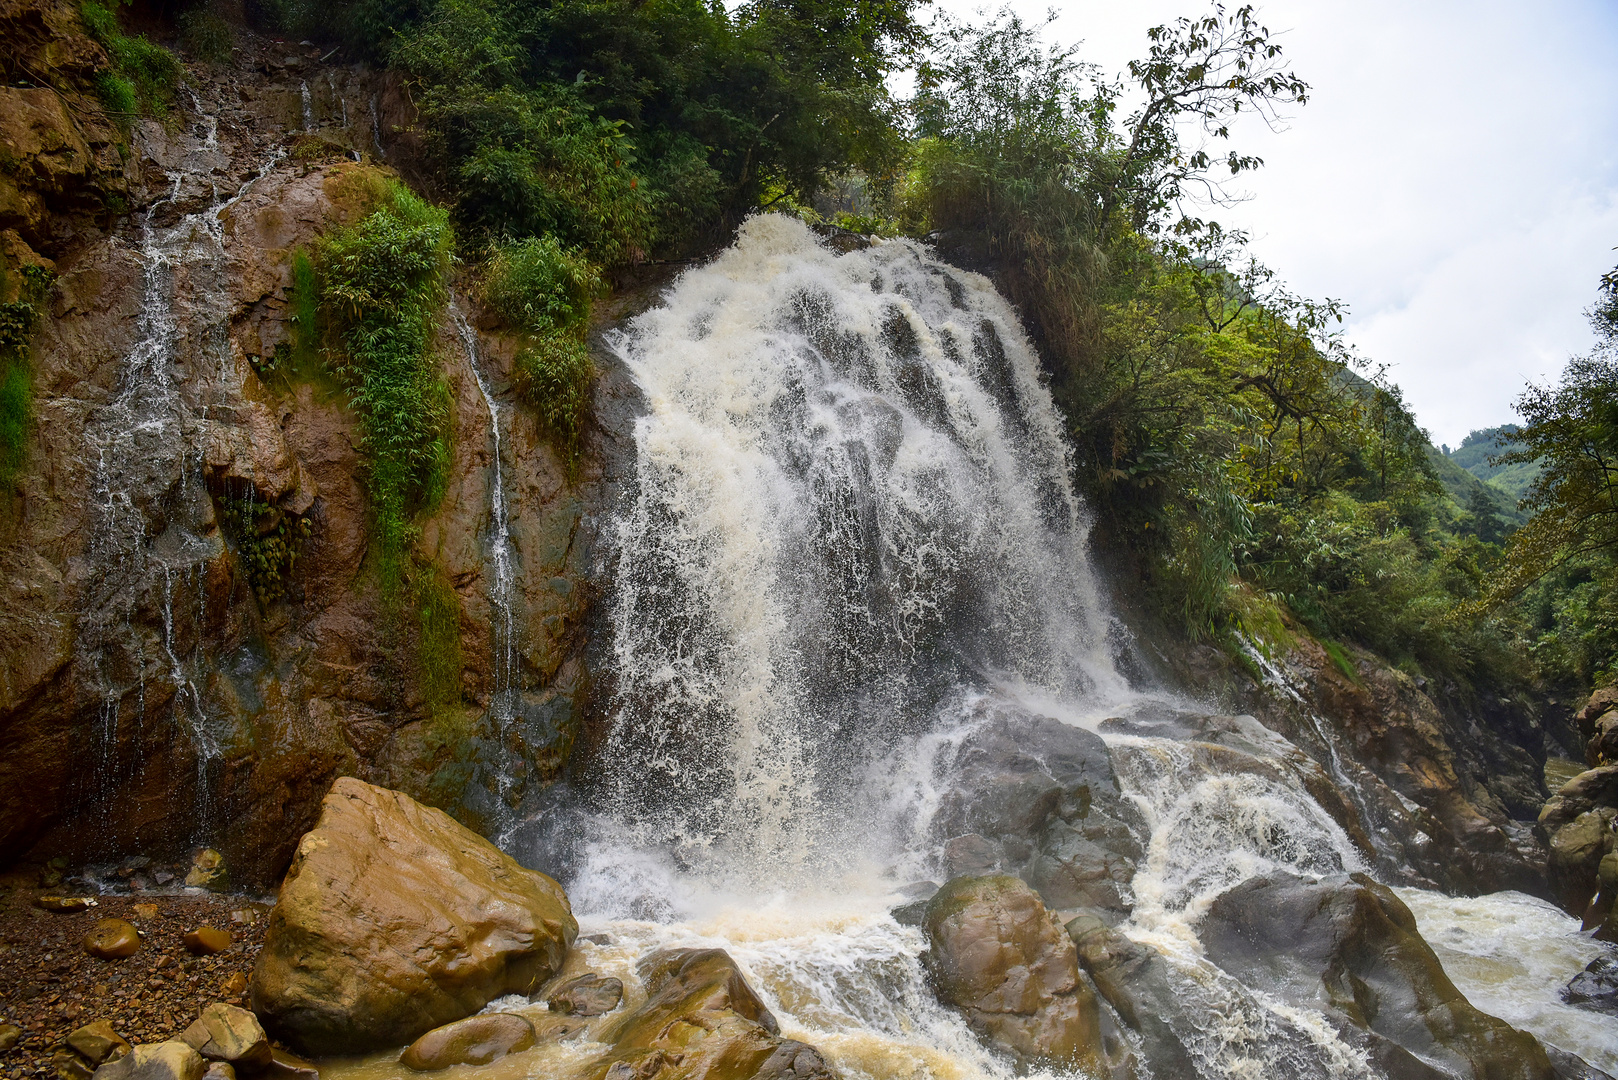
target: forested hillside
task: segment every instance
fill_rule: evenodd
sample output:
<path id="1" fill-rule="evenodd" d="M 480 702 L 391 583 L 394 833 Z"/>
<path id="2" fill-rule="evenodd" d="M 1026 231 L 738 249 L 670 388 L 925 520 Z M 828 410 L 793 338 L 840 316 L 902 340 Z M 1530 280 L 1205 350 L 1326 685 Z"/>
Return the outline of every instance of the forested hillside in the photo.
<path id="1" fill-rule="evenodd" d="M 1534 461 L 1501 461 L 1502 456 L 1524 449 L 1517 436 L 1520 429 L 1516 424 L 1471 431 L 1458 447 L 1447 454 L 1449 460 L 1481 480 L 1487 481 L 1515 499 L 1521 499 L 1540 473 L 1538 463 Z"/>

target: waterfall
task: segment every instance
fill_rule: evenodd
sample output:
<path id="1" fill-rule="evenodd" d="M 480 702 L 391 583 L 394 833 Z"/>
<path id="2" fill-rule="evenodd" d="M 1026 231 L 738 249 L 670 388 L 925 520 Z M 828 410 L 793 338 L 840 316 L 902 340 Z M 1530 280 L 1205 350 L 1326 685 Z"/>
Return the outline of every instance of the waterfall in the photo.
<path id="1" fill-rule="evenodd" d="M 613 343 L 651 404 L 635 428 L 636 486 L 616 524 L 611 611 L 614 725 L 607 754 L 625 781 L 612 800 L 646 839 L 677 846 L 682 857 L 746 876 L 819 873 L 819 863 L 853 850 L 844 838 L 870 826 L 831 809 L 849 805 L 870 762 L 898 739 L 932 726 L 934 706 L 964 685 L 1011 678 L 1093 702 L 1122 699 L 1129 691 L 1112 663 L 1110 629 L 1085 552 L 1087 520 L 1072 487 L 1062 427 L 1015 314 L 984 277 L 948 268 L 914 244 L 898 242 L 839 257 L 817 245 L 803 224 L 766 215 L 748 222 L 736 247 L 680 281 L 665 305 L 639 318 Z"/>
<path id="2" fill-rule="evenodd" d="M 137 745 L 146 730 L 149 683 L 158 678 L 173 695 L 168 713 L 196 754 L 194 835 L 183 839 L 203 839 L 213 825 L 212 776 L 224 754 L 225 734 L 215 730 L 196 677 L 203 647 L 203 579 L 205 568 L 221 551 L 218 536 L 203 527 L 212 514 L 202 475 L 202 453 L 210 403 L 187 393 L 188 380 L 201 373 L 199 364 L 214 365 L 208 376 L 229 371 L 228 321 L 230 305 L 222 216 L 280 158 L 279 149 L 235 193 L 165 227 L 157 223 L 158 212 L 178 199 L 184 175 L 172 173 L 170 194 L 153 202 L 142 220 L 138 253 L 142 267 L 142 289 L 135 344 L 121 361 L 116 391 L 86 424 L 94 496 L 89 558 L 96 571 L 87 578 L 77 634 L 76 657 L 86 685 L 99 687 L 103 698 L 98 736 L 105 740 L 91 797 L 110 808 L 125 767 L 114 755 L 128 697 L 134 699 L 132 722 Z M 147 657 L 136 621 L 155 621 L 164 655 Z"/>
<path id="3" fill-rule="evenodd" d="M 459 307 L 452 303 L 450 311 L 489 418 L 491 449 L 489 564 L 492 572 L 488 586 L 492 611 L 493 685 L 488 717 L 501 748 L 508 748 L 519 689 L 519 644 L 516 623 L 517 597 L 515 571 L 515 551 L 510 535 L 504 476 L 502 436 L 499 410 L 482 368 L 476 333 Z M 509 815 L 509 797 L 516 781 L 509 768 L 509 756 L 503 752 L 495 777 L 498 812 Z M 513 823 L 508 815 L 500 824 L 502 844 Z"/>
<path id="4" fill-rule="evenodd" d="M 314 119 L 312 97 L 307 81 L 301 81 L 300 86 L 300 92 L 303 128 L 305 133 L 314 131 Z"/>
<path id="5" fill-rule="evenodd" d="M 998 716 L 1044 718 L 1100 736 L 1140 845 L 1121 933 L 1156 950 L 1182 1014 L 1167 1020 L 1203 1078 L 1375 1079 L 1379 1073 L 1324 1015 L 1242 982 L 1205 957 L 1198 927 L 1215 897 L 1257 875 L 1329 876 L 1364 870 L 1384 853 L 1363 851 L 1310 793 L 1312 783 L 1348 781 L 1326 731 L 1324 768 L 1250 717 L 1210 717 L 1194 703 L 1131 687 L 1114 662 L 1120 643 L 1089 564 L 1086 513 L 1072 486 L 1062 423 L 1016 315 L 985 278 L 947 266 L 921 246 L 901 240 L 838 256 L 793 219 L 762 215 L 745 224 L 734 248 L 677 279 L 656 306 L 607 339 L 645 402 L 632 434 L 632 473 L 605 525 L 605 643 L 599 667 L 610 727 L 584 786 L 552 809 L 540 849 L 520 853 L 562 873 L 584 928 L 609 945 L 588 946 L 591 967 L 632 980 L 634 959 L 660 947 L 721 947 L 732 953 L 789 1035 L 817 1045 L 844 1077 L 1011 1077 L 1010 1064 L 985 1051 L 958 1015 L 938 1005 L 918 957 L 927 943 L 889 911 L 948 875 L 937 830 L 970 741 Z M 1601 1037 L 1545 1002 L 1523 1012 L 1525 1025 L 1599 1058 Z M 1534 908 L 1513 933 L 1532 922 L 1572 956 L 1565 929 Z"/>

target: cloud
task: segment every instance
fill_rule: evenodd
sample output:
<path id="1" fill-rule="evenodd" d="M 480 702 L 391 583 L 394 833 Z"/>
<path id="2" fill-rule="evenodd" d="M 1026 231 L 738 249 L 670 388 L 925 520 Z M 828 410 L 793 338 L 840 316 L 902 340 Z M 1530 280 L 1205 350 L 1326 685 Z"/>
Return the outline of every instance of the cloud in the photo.
<path id="1" fill-rule="evenodd" d="M 1276 134 L 1251 121 L 1235 128 L 1236 146 L 1264 156 L 1267 167 L 1241 181 L 1251 198 L 1217 216 L 1252 233 L 1255 251 L 1301 293 L 1345 300 L 1352 310 L 1347 336 L 1373 361 L 1385 364 L 1437 441 L 1455 443 L 1471 429 L 1512 420 L 1511 404 L 1528 378 L 1553 377 L 1567 357 L 1592 342 L 1583 312 L 1594 300 L 1598 277 L 1618 260 L 1618 42 L 1618 6 L 1602 0 L 1544 0 L 1540 3 L 1365 0 L 1274 0 L 1259 6 L 1260 19 L 1279 32 L 1289 61 L 1313 86 L 1312 99 Z M 1207 9 L 1195 3 L 1068 1 L 1046 35 L 1065 44 L 1084 39 L 1083 56 L 1114 72 L 1146 49 L 1146 27 Z M 939 0 L 937 8 L 968 15 L 982 6 L 966 0 Z M 1020 2 L 1010 5 L 1027 19 L 1041 20 L 1046 3 Z"/>

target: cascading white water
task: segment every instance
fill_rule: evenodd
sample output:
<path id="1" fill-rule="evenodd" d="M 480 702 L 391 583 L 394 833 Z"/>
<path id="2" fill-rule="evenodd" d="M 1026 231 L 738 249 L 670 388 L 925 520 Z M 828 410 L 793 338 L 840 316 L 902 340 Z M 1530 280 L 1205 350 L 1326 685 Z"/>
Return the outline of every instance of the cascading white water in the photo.
<path id="1" fill-rule="evenodd" d="M 121 721 L 130 667 L 137 682 L 134 722 L 137 738 L 146 722 L 147 662 L 140 635 L 128 633 L 139 608 L 156 608 L 166 677 L 173 694 L 171 714 L 189 739 L 196 757 L 195 800 L 197 834 L 206 833 L 212 811 L 211 768 L 222 757 L 224 736 L 214 730 L 195 676 L 203 637 L 201 617 L 203 567 L 218 554 L 218 540 L 188 526 L 193 511 L 208 501 L 200 470 L 209 401 L 190 399 L 183 366 L 209 362 L 230 371 L 227 328 L 230 305 L 222 215 L 282 156 L 279 149 L 237 191 L 165 227 L 157 224 L 157 214 L 178 197 L 185 176 L 174 172 L 169 195 L 152 203 L 143 219 L 139 251 L 143 278 L 136 342 L 122 361 L 116 393 L 87 423 L 88 448 L 93 457 L 94 521 L 89 553 L 99 571 L 88 583 L 76 648 L 93 673 L 88 680 L 104 690 L 102 788 L 117 783 L 111 753 Z M 207 125 L 199 152 L 206 156 L 216 147 L 216 128 Z M 196 599 L 189 625 L 175 618 L 181 600 Z M 135 657 L 123 655 L 132 644 Z"/>
<path id="2" fill-rule="evenodd" d="M 499 744 L 504 748 L 509 740 L 519 686 L 519 646 L 516 617 L 518 601 L 516 586 L 515 552 L 510 533 L 504 475 L 502 433 L 498 406 L 482 369 L 476 333 L 458 306 L 452 304 L 450 311 L 489 418 L 491 446 L 490 525 L 488 540 L 489 590 L 492 609 L 493 687 L 488 715 Z M 508 809 L 508 796 L 515 782 L 509 768 L 501 767 L 495 775 L 498 808 Z M 502 821 L 500 841 L 504 843 L 512 821 Z"/>
<path id="3" fill-rule="evenodd" d="M 737 246 L 708 267 L 686 276 L 667 305 L 642 316 L 617 345 L 651 405 L 635 429 L 638 487 L 617 528 L 612 660 L 617 718 L 609 754 L 629 777 L 658 776 L 656 798 L 627 784 L 616 801 L 641 803 L 640 823 L 698 860 L 723 861 L 745 873 L 794 872 L 840 844 L 827 810 L 841 801 L 875 748 L 930 725 L 932 703 L 964 681 L 1006 673 L 1071 694 L 1113 700 L 1127 692 L 1109 657 L 1108 626 L 1084 553 L 1086 524 L 1069 482 L 1066 444 L 1033 355 L 1012 311 L 984 278 L 946 268 L 913 244 L 895 243 L 840 257 L 816 245 L 804 225 L 772 215 L 751 220 Z"/>

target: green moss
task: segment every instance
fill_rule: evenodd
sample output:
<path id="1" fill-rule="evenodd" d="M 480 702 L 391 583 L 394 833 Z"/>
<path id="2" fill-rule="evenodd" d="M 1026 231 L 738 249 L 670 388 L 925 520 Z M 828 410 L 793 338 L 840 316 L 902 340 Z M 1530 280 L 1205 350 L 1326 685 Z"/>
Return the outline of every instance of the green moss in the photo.
<path id="1" fill-rule="evenodd" d="M 1360 673 L 1355 665 L 1342 646 L 1328 639 L 1321 639 L 1320 643 L 1330 659 L 1343 675 L 1356 684 L 1361 683 Z"/>
<path id="2" fill-rule="evenodd" d="M 126 131 L 136 115 L 166 116 L 171 106 L 183 71 L 178 59 L 166 49 L 142 37 L 124 35 L 114 10 L 94 0 L 84 0 L 80 7 L 81 18 L 90 34 L 106 49 L 112 64 L 111 69 L 100 72 L 96 78 L 97 91 L 104 108 Z"/>
<path id="3" fill-rule="evenodd" d="M 459 703 L 462 662 L 459 599 L 442 570 L 434 566 L 417 576 L 416 602 L 419 625 L 418 652 L 418 673 L 419 685 L 426 703 L 435 716 Z"/>
<path id="4" fill-rule="evenodd" d="M 43 309 L 43 304 L 52 276 L 40 266 L 23 267 L 16 300 L 0 304 L 0 489 L 7 489 L 26 461 L 33 418 L 33 399 L 31 343 Z M 9 291 L 8 283 L 0 277 L 0 296 Z"/>
<path id="5" fill-rule="evenodd" d="M 300 551 L 311 530 L 311 523 L 307 517 L 287 513 L 250 495 L 244 498 L 226 496 L 215 500 L 225 533 L 232 541 L 242 568 L 260 603 L 268 605 L 283 597 Z"/>
<path id="6" fill-rule="evenodd" d="M 585 342 L 591 301 L 602 286 L 598 270 L 581 254 L 566 248 L 553 236 L 543 236 L 496 246 L 487 266 L 483 297 L 501 318 L 523 332 L 526 339 L 516 358 L 515 383 L 519 395 L 536 410 L 547 434 L 557 448 L 570 471 L 577 467 L 580 436 L 590 411 L 589 389 L 595 371 Z"/>

